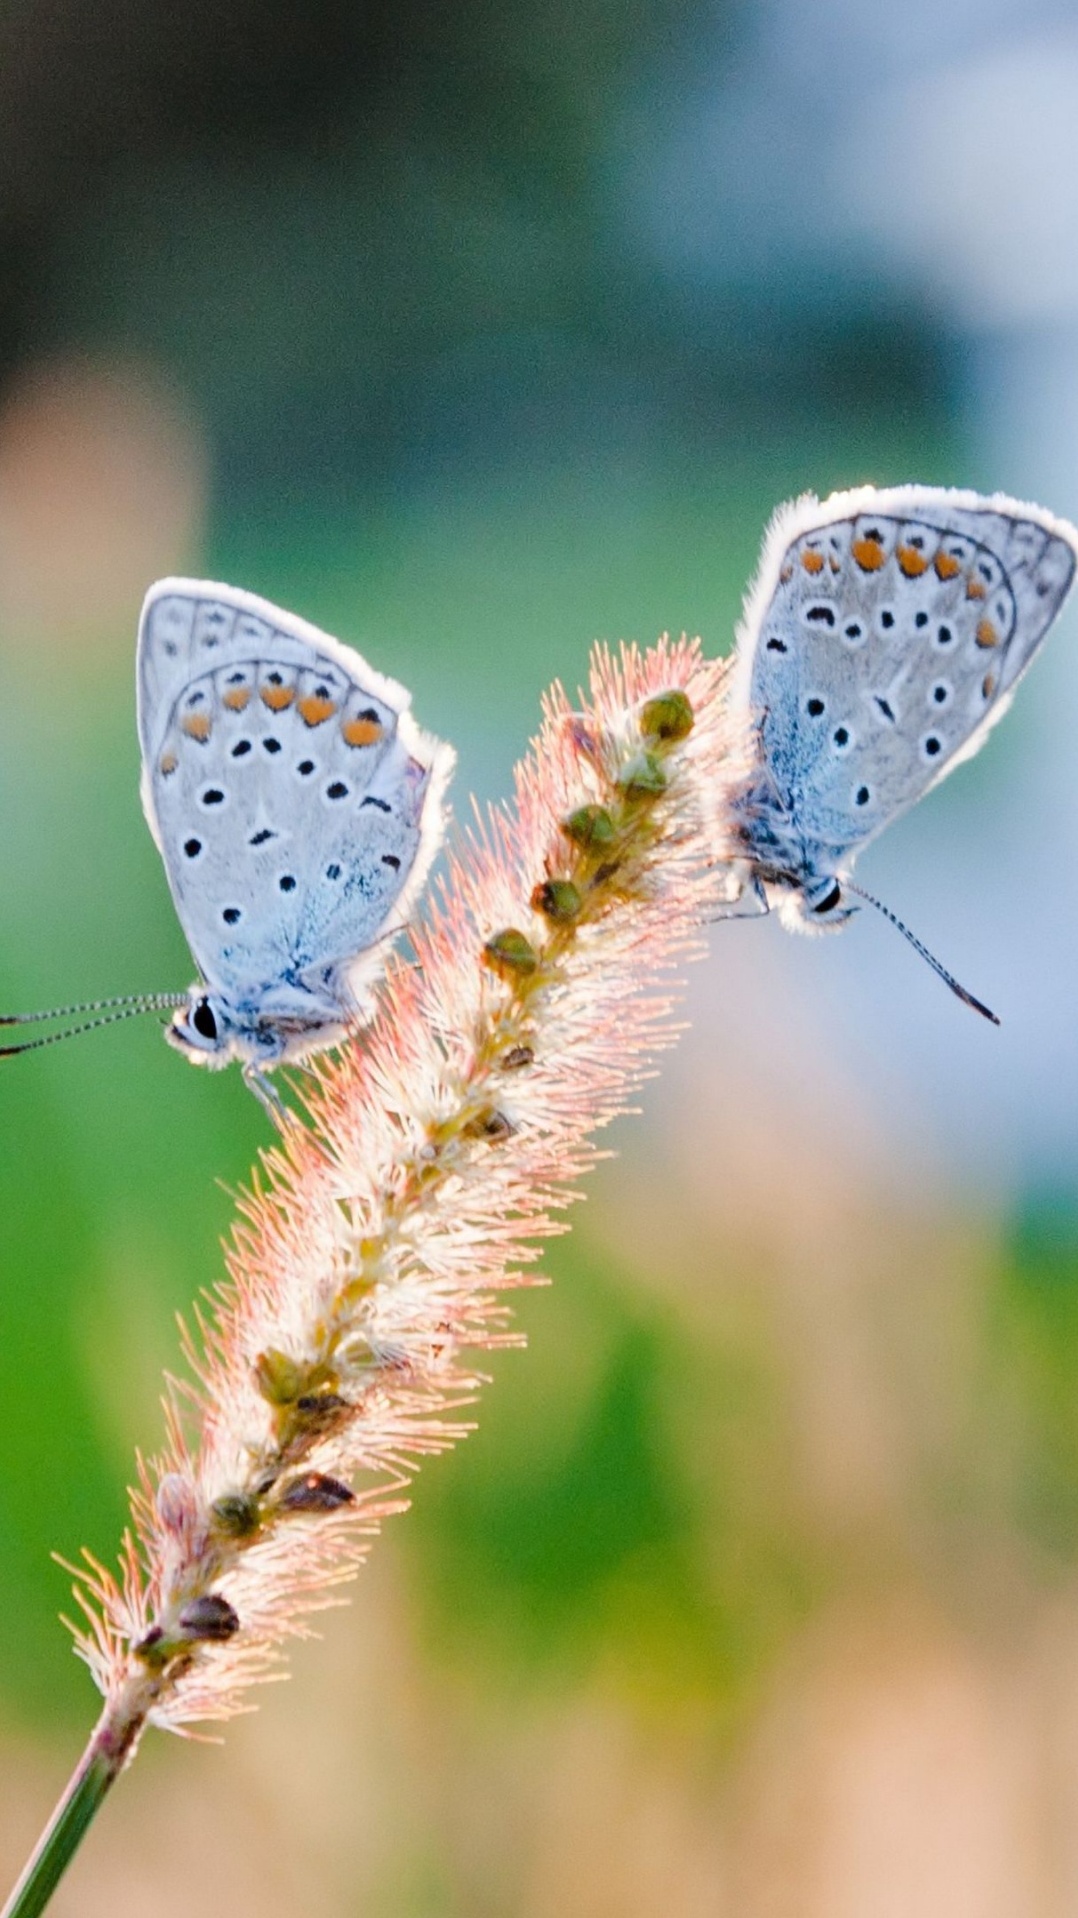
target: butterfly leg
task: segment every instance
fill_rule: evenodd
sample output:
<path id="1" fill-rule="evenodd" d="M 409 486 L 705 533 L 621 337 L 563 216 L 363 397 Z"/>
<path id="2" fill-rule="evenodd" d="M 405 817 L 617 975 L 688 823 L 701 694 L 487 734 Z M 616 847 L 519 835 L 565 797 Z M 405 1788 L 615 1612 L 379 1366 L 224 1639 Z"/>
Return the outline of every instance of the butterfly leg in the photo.
<path id="1" fill-rule="evenodd" d="M 730 909 L 720 908 L 708 916 L 708 923 L 724 923 L 728 921 L 750 919 L 770 915 L 771 907 L 764 886 L 757 875 L 753 874 L 739 892 L 730 900 Z M 736 909 L 748 896 L 753 904 L 745 910 Z"/>
<path id="2" fill-rule="evenodd" d="M 243 1066 L 242 1073 L 244 1081 L 280 1132 L 284 1133 L 291 1116 L 287 1107 L 270 1079 L 254 1063 L 248 1062 Z"/>

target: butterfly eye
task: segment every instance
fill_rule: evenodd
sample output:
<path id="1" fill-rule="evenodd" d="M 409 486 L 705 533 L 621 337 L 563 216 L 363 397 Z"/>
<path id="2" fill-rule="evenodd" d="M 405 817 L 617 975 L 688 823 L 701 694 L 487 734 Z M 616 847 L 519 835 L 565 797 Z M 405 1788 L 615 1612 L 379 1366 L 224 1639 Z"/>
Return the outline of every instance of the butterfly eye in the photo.
<path id="1" fill-rule="evenodd" d="M 824 915 L 834 910 L 841 900 L 842 896 L 840 885 L 836 882 L 819 902 L 814 904 L 811 910 L 818 915 Z"/>
<path id="2" fill-rule="evenodd" d="M 211 1042 L 218 1038 L 218 1029 L 216 1020 L 208 999 L 202 998 L 195 1007 L 192 1016 L 192 1025 L 200 1035 Z"/>

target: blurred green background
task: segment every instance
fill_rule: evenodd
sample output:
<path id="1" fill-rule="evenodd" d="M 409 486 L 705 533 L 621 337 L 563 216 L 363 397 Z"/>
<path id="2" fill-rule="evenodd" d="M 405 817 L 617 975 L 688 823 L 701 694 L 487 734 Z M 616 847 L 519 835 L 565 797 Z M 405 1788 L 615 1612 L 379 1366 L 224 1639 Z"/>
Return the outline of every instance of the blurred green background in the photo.
<path id="1" fill-rule="evenodd" d="M 505 792 L 550 678 L 581 679 L 590 641 L 689 630 L 725 651 L 770 509 L 798 490 L 915 479 L 1021 492 L 1078 510 L 1078 40 L 1067 8 L 983 0 L 865 15 L 842 0 L 404 4 L 10 0 L 0 28 L 0 1001 L 18 1008 L 187 983 L 192 969 L 139 808 L 131 665 L 138 606 L 151 578 L 182 569 L 233 580 L 326 625 L 412 687 L 419 718 L 460 748 L 455 809 Z M 150 1739 L 57 1902 L 57 1912 L 190 1911 L 216 1913 L 723 1918 L 1059 1918 L 1078 1909 L 1078 801 L 1072 771 L 1078 688 L 1070 615 L 991 748 L 871 852 L 864 875 L 1005 1019 L 999 1034 L 966 1017 L 882 923 L 810 945 L 769 924 L 720 926 L 688 989 L 695 1034 L 655 1083 L 547 1264 L 556 1286 L 521 1297 L 530 1351 L 499 1356 L 472 1441 L 427 1469 L 342 1613 L 219 1752 Z M 219 1242 L 266 1123 L 237 1078 L 189 1072 L 146 1019 L 2 1067 L 0 1083 L 0 1858 L 12 1876 L 76 1753 L 96 1701 L 55 1620 L 67 1587 L 49 1552 L 115 1554 L 135 1446 L 157 1445 L 159 1375 L 177 1356 L 173 1317 L 220 1273 Z"/>

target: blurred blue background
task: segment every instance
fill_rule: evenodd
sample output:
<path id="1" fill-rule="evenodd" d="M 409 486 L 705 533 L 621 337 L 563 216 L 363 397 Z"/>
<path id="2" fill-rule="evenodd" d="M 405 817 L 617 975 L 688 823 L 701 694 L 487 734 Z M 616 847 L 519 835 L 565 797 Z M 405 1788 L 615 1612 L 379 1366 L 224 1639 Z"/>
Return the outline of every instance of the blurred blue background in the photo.
<path id="1" fill-rule="evenodd" d="M 581 679 L 590 641 L 690 630 L 725 651 L 771 508 L 799 490 L 915 480 L 1008 490 L 1078 517 L 1078 25 L 1070 5 L 963 0 L 867 12 L 845 0 L 587 0 L 531 6 L 113 0 L 11 0 L 0 23 L 0 1000 L 16 1008 L 188 983 L 192 969 L 138 805 L 132 666 L 136 612 L 150 579 L 180 569 L 234 580 L 328 626 L 413 687 L 418 717 L 460 748 L 455 807 L 504 793 L 550 678 Z M 719 926 L 688 988 L 695 1036 L 665 1067 L 549 1262 L 557 1287 L 522 1299 L 531 1351 L 500 1357 L 473 1441 L 427 1471 L 341 1615 L 220 1753 L 151 1741 L 91 1840 L 57 1912 L 189 1911 L 194 1854 L 203 1912 L 707 1918 L 1060 1918 L 1078 1908 L 1078 842 L 1076 616 L 1069 612 L 989 748 L 870 851 L 862 875 L 1005 1020 L 999 1033 L 964 1013 L 881 920 L 811 943 L 764 922 Z M 13 1876 L 95 1708 L 54 1617 L 67 1591 L 49 1551 L 115 1553 L 134 1447 L 157 1444 L 159 1373 L 176 1359 L 173 1317 L 220 1273 L 219 1238 L 266 1124 L 236 1077 L 192 1073 L 145 1020 L 0 1069 L 0 1852 Z"/>

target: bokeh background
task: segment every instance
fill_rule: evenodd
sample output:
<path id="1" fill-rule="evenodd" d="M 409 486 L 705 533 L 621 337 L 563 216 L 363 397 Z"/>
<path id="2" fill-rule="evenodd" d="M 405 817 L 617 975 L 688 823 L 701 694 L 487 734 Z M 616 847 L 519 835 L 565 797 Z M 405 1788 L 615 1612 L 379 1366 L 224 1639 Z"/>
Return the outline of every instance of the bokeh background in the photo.
<path id="1" fill-rule="evenodd" d="M 1009 490 L 1078 516 L 1078 23 L 1067 0 L 918 0 L 870 10 L 846 0 L 310 0 L 7 1 L 0 25 L 0 997 L 17 1008 L 188 982 L 191 967 L 138 806 L 131 662 L 138 604 L 150 578 L 179 569 L 234 579 L 330 627 L 413 687 L 419 717 L 460 747 L 457 801 L 503 793 L 550 677 L 580 678 L 590 641 L 688 629 L 725 650 L 771 506 L 798 490 L 913 479 Z M 522 1298 L 529 1353 L 501 1355 L 469 1445 L 429 1468 L 342 1612 L 219 1750 L 149 1739 L 55 1903 L 58 1912 L 414 1918 L 1065 1918 L 1078 1904 L 1078 623 L 1072 610 L 988 750 L 870 851 L 863 875 L 1005 1019 L 998 1033 L 967 1015 L 881 920 L 811 944 L 764 922 L 720 926 L 688 992 L 695 1033 L 653 1086 L 549 1262 L 555 1288 Z M 0 1094 L 0 1862 L 12 1877 L 78 1750 L 96 1701 L 55 1620 L 67 1586 L 49 1551 L 114 1553 L 134 1447 L 157 1443 L 159 1373 L 176 1358 L 173 1316 L 220 1272 L 219 1236 L 266 1125 L 237 1078 L 190 1072 L 145 1020 L 3 1066 Z"/>

